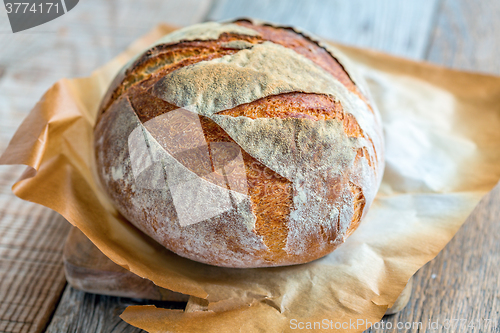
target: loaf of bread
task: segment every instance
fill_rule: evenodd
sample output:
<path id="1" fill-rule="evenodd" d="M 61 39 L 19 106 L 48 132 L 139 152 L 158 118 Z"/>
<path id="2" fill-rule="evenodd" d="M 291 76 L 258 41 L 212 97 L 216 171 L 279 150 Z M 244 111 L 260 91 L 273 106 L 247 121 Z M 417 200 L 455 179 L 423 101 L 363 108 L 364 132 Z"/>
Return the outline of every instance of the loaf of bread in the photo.
<path id="1" fill-rule="evenodd" d="M 380 118 L 364 84 L 344 55 L 335 48 L 297 29 L 244 19 L 228 23 L 205 23 L 178 30 L 164 37 L 126 65 L 111 85 L 101 104 L 95 131 L 96 166 L 101 182 L 119 212 L 134 225 L 155 240 L 178 255 L 208 264 L 229 267 L 263 267 L 304 263 L 320 258 L 337 248 L 358 226 L 373 200 L 380 183 L 384 167 L 383 139 Z"/>

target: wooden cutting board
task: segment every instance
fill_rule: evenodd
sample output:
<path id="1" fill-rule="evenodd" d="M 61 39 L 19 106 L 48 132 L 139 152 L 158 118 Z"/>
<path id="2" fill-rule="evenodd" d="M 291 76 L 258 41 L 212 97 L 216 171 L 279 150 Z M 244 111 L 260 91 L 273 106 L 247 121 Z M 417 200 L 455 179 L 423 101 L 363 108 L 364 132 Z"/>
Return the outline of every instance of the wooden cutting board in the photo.
<path id="1" fill-rule="evenodd" d="M 171 291 L 157 286 L 149 280 L 140 277 L 134 274 L 113 262 L 108 258 L 77 228 L 73 227 L 68 236 L 63 251 L 63 256 L 66 278 L 69 284 L 74 288 L 91 293 L 122 297 L 141 298 L 155 300 L 174 301 L 187 302 L 189 296 Z"/>
<path id="2" fill-rule="evenodd" d="M 188 301 L 189 296 L 171 291 L 157 286 L 149 280 L 140 277 L 114 263 L 109 259 L 77 228 L 73 227 L 69 234 L 64 247 L 63 256 L 66 278 L 68 282 L 72 287 L 86 292 L 121 297 L 139 298 L 156 300 L 184 302 Z M 398 312 L 404 308 L 408 302 L 411 295 L 412 285 L 412 279 L 410 279 L 407 285 L 395 303 L 393 307 L 387 310 L 386 314 L 393 314 Z"/>

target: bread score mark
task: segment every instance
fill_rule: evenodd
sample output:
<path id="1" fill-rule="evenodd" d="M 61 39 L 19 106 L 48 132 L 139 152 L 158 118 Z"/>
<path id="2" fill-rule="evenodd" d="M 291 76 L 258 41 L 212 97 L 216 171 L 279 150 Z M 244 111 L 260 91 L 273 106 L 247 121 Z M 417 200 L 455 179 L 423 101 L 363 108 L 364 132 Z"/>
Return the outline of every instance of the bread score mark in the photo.
<path id="1" fill-rule="evenodd" d="M 303 243 L 304 234 L 313 236 L 320 227 L 327 229 L 338 222 L 339 214 L 349 214 L 345 207 L 351 207 L 352 196 L 348 182 L 358 183 L 359 179 L 350 179 L 345 176 L 345 170 L 360 168 L 365 170 L 369 167 L 366 159 L 356 159 L 358 146 L 365 139 L 349 137 L 344 132 L 343 123 L 335 119 L 319 121 L 307 119 L 287 118 L 263 118 L 253 119 L 246 117 L 235 117 L 224 115 L 213 115 L 212 119 L 218 124 L 249 154 L 269 168 L 292 182 L 293 190 L 293 208 L 290 213 L 290 220 L 288 226 L 290 231 L 285 249 L 290 254 L 299 254 L 310 246 Z M 339 237 L 346 233 L 349 223 L 339 226 L 340 232 L 333 232 Z M 375 179 L 363 179 L 364 192 L 369 193 L 367 184 L 372 183 Z M 332 240 L 333 244 L 344 240 L 340 238 Z M 292 230 L 302 230 L 295 235 Z"/>
<path id="2" fill-rule="evenodd" d="M 115 78 L 105 97 L 100 108 L 102 114 L 108 109 L 112 102 L 128 92 L 135 87 L 147 85 L 149 81 L 153 80 L 155 82 L 161 77 L 177 69 L 202 61 L 210 60 L 214 58 L 237 52 L 244 46 L 251 43 L 241 39 L 247 37 L 241 35 L 228 35 L 224 34 L 216 41 L 186 41 L 172 45 L 160 45 L 144 53 L 139 59 L 132 63 L 127 69 L 123 69 Z M 253 43 L 258 43 L 263 41 L 252 37 L 248 37 Z"/>
<path id="3" fill-rule="evenodd" d="M 170 44 L 177 43 L 181 41 L 208 40 L 217 40 L 224 33 L 229 33 L 248 36 L 260 36 L 260 33 L 251 28 L 231 23 L 206 22 L 179 29 L 161 38 L 147 48 L 149 48 L 164 44 Z"/>
<path id="4" fill-rule="evenodd" d="M 272 33 L 270 34 L 265 28 L 270 27 L 277 29 L 288 30 L 304 38 L 309 42 L 315 44 L 327 52 L 333 60 L 339 64 L 344 72 L 354 85 L 365 97 L 369 97 L 370 95 L 367 85 L 363 77 L 360 76 L 353 63 L 336 47 L 328 43 L 323 42 L 322 39 L 312 33 L 296 27 L 290 26 L 279 25 L 251 18 L 246 18 L 233 21 L 232 23 L 244 26 L 245 27 L 252 28 L 261 33 L 262 37 L 273 42 L 281 44 L 277 39 L 273 38 Z M 368 103 L 370 98 L 364 98 L 363 100 Z M 255 26 L 251 26 L 247 23 L 251 23 Z"/>
<path id="5" fill-rule="evenodd" d="M 102 173 L 110 177 L 103 180 L 107 183 L 120 181 L 132 185 L 131 191 L 158 191 L 169 194 L 165 200 L 171 202 L 175 208 L 179 226 L 184 227 L 209 220 L 228 212 L 240 215 L 239 220 L 243 221 L 250 232 L 255 226 L 255 217 L 252 213 L 246 180 L 245 168 L 240 147 L 233 142 L 211 142 L 209 147 L 205 139 L 198 115 L 183 109 L 177 109 L 143 123 L 138 118 L 128 98 L 122 97 L 114 103 L 111 112 L 120 111 L 119 121 L 127 122 L 127 139 L 126 147 L 122 147 L 118 156 L 119 162 L 108 172 Z M 184 129 L 190 133 L 193 140 L 189 142 L 178 137 L 173 133 L 165 133 L 165 124 L 177 127 L 181 119 Z M 155 215 L 155 220 L 159 225 L 173 223 L 160 213 Z M 135 206 L 148 207 L 148 202 L 136 202 Z M 138 200 L 147 196 L 132 196 L 131 201 Z M 103 161 L 108 157 L 101 154 L 97 158 Z M 202 168 L 192 170 L 193 165 Z M 211 149 L 211 159 L 207 154 Z M 103 137 L 107 138 L 113 136 L 109 134 Z M 207 169 L 202 167 L 208 163 Z M 106 166 L 105 162 L 99 165 Z"/>
<path id="6" fill-rule="evenodd" d="M 235 35 L 239 36 L 240 40 L 227 42 L 221 47 L 240 49 L 248 47 L 252 44 L 243 39 L 253 37 L 260 41 L 260 33 L 253 29 L 239 25 L 230 23 L 206 22 L 208 23 L 198 24 L 179 29 L 171 33 L 166 35 L 147 47 L 147 51 L 140 53 L 133 57 L 124 65 L 111 84 L 114 88 L 109 90 L 105 97 L 100 108 L 101 112 L 105 112 L 112 102 L 122 95 L 130 85 L 148 77 L 151 73 L 145 73 L 141 70 L 142 66 L 145 71 L 151 70 L 156 71 L 167 65 L 179 62 L 183 58 L 177 56 L 170 58 L 164 58 L 165 49 L 167 49 L 167 54 L 170 46 L 174 46 L 183 42 L 196 41 L 216 41 L 220 39 L 222 35 Z M 144 66 L 148 61 L 158 57 L 162 57 L 157 66 Z M 133 74 L 139 74 L 139 78 L 135 78 L 129 80 Z"/>
<path id="7" fill-rule="evenodd" d="M 370 156 L 375 156 L 375 149 L 382 149 L 382 136 L 377 130 L 376 126 L 379 122 L 362 99 L 346 88 L 339 80 L 307 58 L 288 48 L 271 42 L 265 42 L 229 55 L 208 61 L 204 61 L 173 71 L 158 81 L 153 87 L 152 93 L 157 97 L 180 107 L 189 106 L 192 111 L 209 118 L 220 111 L 231 109 L 239 105 L 249 103 L 268 96 L 291 92 L 317 93 L 331 96 L 334 100 L 339 102 L 346 114 L 352 114 L 365 134 L 372 140 L 374 144 L 362 143 L 366 148 Z"/>

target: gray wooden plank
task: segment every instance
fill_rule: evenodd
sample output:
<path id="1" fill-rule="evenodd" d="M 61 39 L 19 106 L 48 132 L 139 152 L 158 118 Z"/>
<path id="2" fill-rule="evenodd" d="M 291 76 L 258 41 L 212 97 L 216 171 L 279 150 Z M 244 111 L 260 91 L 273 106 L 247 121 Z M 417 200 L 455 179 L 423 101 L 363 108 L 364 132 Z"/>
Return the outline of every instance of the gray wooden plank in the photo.
<path id="1" fill-rule="evenodd" d="M 24 202 L 16 198 L 9 192 L 1 190 L 0 195 L 0 332 L 41 332 L 54 311 L 66 283 L 64 275 L 62 260 L 62 250 L 65 238 L 70 226 L 60 215 L 47 208 Z M 2 167 L 4 172 L 0 176 L 0 184 L 5 184 L 15 176 L 19 175 L 19 168 L 13 167 Z"/>
<path id="2" fill-rule="evenodd" d="M 478 71 L 493 74 L 500 74 L 500 40 L 499 36 L 500 26 L 500 0 L 485 0 L 481 1 L 467 0 L 443 0 L 438 16 L 436 28 L 433 33 L 427 56 L 427 60 L 446 66 L 465 70 Z"/>
<path id="3" fill-rule="evenodd" d="M 128 305 L 136 305 L 153 304 L 158 307 L 173 309 L 183 309 L 186 303 L 181 303 L 138 300 L 139 299 L 122 298 L 92 294 L 76 290 L 71 287 L 67 287 L 63 294 L 60 304 L 46 332 L 51 333 L 71 332 L 80 333 L 92 332 L 95 333 L 135 333 L 144 331 L 127 324 L 118 317 L 125 309 Z"/>
<path id="4" fill-rule="evenodd" d="M 355 0 L 346 1 L 338 0 L 256 0 L 252 1 L 238 0 L 217 0 L 208 16 L 208 20 L 225 20 L 237 17 L 252 17 L 287 25 L 296 25 L 323 37 L 345 44 L 375 49 L 414 59 L 424 58 L 430 33 L 433 26 L 439 0 L 381 0 L 377 1 Z"/>

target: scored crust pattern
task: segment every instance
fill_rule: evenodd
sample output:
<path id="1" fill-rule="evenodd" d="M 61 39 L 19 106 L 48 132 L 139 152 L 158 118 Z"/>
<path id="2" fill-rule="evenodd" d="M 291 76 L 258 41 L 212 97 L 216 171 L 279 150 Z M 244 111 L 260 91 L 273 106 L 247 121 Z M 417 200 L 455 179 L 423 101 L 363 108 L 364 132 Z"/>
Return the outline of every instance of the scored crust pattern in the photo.
<path id="1" fill-rule="evenodd" d="M 177 254 L 209 264 L 232 267 L 258 267 L 302 263 L 316 259 L 334 250 L 355 230 L 373 200 L 381 179 L 383 167 L 383 142 L 379 114 L 367 95 L 367 90 L 348 62 L 338 51 L 297 30 L 244 20 L 231 23 L 207 23 L 179 30 L 161 39 L 122 71 L 114 81 L 103 100 L 95 131 L 95 143 L 98 172 L 111 198 L 120 212 L 141 230 Z"/>

